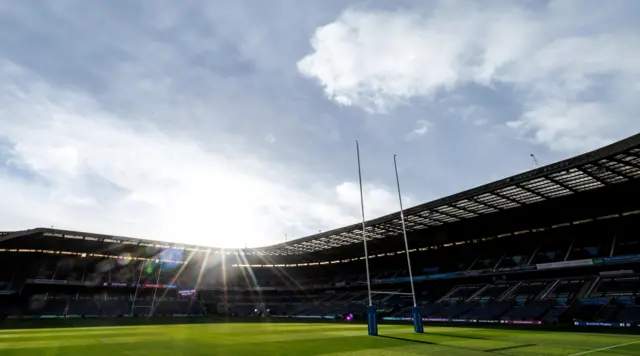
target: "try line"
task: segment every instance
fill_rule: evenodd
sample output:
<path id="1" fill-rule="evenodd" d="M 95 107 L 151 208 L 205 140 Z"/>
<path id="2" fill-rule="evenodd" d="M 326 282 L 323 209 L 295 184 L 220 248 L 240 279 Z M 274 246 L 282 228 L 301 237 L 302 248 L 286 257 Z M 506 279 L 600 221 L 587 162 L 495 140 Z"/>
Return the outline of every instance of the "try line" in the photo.
<path id="1" fill-rule="evenodd" d="M 619 344 L 607 347 L 590 350 L 573 354 L 567 356 L 577 356 L 589 354 L 597 352 L 611 349 L 629 345 L 636 344 L 640 343 L 640 341 L 636 341 L 632 342 L 620 344 Z"/>

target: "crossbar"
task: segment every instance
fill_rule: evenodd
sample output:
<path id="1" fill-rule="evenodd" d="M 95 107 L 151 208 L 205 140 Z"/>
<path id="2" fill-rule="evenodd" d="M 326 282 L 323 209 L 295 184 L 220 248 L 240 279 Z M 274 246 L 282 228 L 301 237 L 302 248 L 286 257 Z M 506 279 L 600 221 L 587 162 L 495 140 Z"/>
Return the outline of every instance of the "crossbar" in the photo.
<path id="1" fill-rule="evenodd" d="M 380 291 L 373 291 L 370 293 L 375 294 L 383 294 L 400 295 L 412 295 L 414 294 L 410 293 L 394 292 Z"/>

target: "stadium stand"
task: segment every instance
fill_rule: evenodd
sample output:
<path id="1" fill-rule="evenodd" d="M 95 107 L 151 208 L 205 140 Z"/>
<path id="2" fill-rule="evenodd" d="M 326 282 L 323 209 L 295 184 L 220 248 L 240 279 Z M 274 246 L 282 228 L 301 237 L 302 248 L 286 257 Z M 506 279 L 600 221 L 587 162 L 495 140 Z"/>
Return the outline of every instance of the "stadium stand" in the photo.
<path id="1" fill-rule="evenodd" d="M 486 322 L 510 324 L 639 325 L 640 316 L 640 134 L 590 153 L 405 210 L 417 300 L 425 322 Z M 362 249 L 362 225 L 358 224 L 264 248 L 230 250 L 46 228 L 0 233 L 0 314 L 8 318 L 179 316 L 219 315 L 253 317 L 339 318 L 363 317 L 368 301 Z M 405 320 L 411 316 L 412 296 L 385 293 L 410 291 L 399 212 L 365 223 L 370 255 L 371 280 L 376 292 L 373 299 L 382 320 Z"/>

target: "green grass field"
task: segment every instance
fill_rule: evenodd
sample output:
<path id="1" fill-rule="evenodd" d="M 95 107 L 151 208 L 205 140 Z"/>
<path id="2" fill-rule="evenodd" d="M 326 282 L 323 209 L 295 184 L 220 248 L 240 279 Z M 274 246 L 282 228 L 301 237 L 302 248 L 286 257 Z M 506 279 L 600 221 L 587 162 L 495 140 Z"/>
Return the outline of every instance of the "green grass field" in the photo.
<path id="1" fill-rule="evenodd" d="M 320 355 L 483 355 L 491 354 L 506 355 L 610 355 L 640 355 L 640 337 L 631 335 L 594 334 L 527 330 L 510 330 L 446 327 L 427 327 L 422 335 L 414 334 L 410 326 L 380 326 L 380 337 L 366 336 L 366 325 L 324 324 L 255 323 L 231 324 L 208 324 L 40 329 L 0 330 L 0 356 L 25 356 L 29 355 L 50 356 L 155 355 L 159 356 L 204 355 L 289 355 L 293 356 Z"/>

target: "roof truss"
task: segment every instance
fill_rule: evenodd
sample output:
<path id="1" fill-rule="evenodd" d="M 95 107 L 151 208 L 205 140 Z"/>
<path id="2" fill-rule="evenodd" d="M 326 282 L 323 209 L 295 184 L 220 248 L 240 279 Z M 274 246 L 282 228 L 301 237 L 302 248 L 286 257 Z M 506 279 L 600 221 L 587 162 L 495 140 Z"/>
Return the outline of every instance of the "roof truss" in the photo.
<path id="1" fill-rule="evenodd" d="M 405 210 L 405 224 L 408 232 L 421 230 L 556 198 L 579 193 L 640 178 L 640 134 L 593 152 L 513 177 L 473 190 L 473 194 L 460 193 L 448 198 Z M 333 232 L 327 232 L 288 243 L 307 247 L 304 251 L 313 252 L 362 242 L 362 225 L 355 225 Z M 402 225 L 399 212 L 382 218 L 367 222 L 365 233 L 368 240 L 382 239 L 395 236 L 402 233 Z M 275 247 L 265 247 L 266 251 Z"/>

